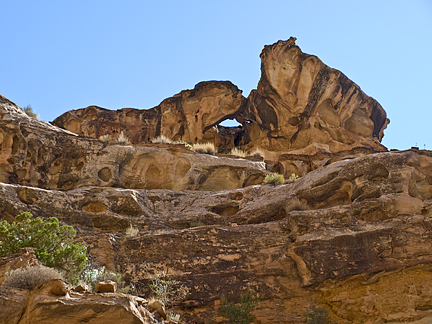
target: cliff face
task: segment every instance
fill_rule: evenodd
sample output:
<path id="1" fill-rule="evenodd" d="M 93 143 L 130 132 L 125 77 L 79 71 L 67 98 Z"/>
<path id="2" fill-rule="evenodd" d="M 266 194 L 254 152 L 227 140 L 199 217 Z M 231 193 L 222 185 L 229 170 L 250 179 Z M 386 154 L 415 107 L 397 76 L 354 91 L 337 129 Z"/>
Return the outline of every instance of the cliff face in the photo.
<path id="1" fill-rule="evenodd" d="M 41 217 L 54 216 L 77 229 L 79 238 L 101 265 L 124 274 L 126 278 L 145 288 L 148 282 L 143 275 L 144 261 L 148 269 L 167 271 L 189 289 L 190 295 L 176 307 L 185 323 L 219 323 L 218 306 L 222 294 L 236 300 L 244 291 L 251 290 L 260 295 L 260 309 L 256 311 L 257 323 L 305 323 L 305 311 L 314 303 L 328 310 L 330 318 L 336 323 L 427 323 L 432 320 L 432 152 L 423 150 L 386 151 L 379 143 L 388 121 L 380 105 L 338 71 L 328 68 L 318 58 L 302 53 L 292 40 L 267 46 L 262 53 L 262 76 L 257 89 L 246 100 L 235 86 L 227 82 L 200 83 L 194 90 L 184 91 L 149 111 L 132 110 L 110 111 L 94 107 L 67 113 L 55 120 L 56 124 L 86 137 L 28 117 L 12 102 L 0 96 L 0 211 L 3 219 L 13 221 L 16 214 L 27 211 Z M 61 305 L 66 313 L 87 302 L 72 294 L 73 303 L 64 298 L 48 299 L 44 291 L 37 292 L 8 291 L 0 288 L 0 303 L 10 305 L 10 323 L 24 323 L 17 314 L 26 306 L 42 320 L 56 311 L 54 305 Z M 213 140 L 226 146 L 242 144 L 245 149 L 262 148 L 269 157 L 266 163 L 193 153 L 181 145 L 147 144 L 148 139 L 159 134 L 194 142 Z M 110 304 L 129 314 L 117 322 L 147 323 L 144 314 L 128 310 L 139 309 L 140 300 L 122 296 L 100 301 L 101 305 Z M 298 180 L 278 186 L 262 185 L 262 179 L 270 170 L 301 175 Z M 227 116 L 236 117 L 245 127 L 227 131 L 212 127 Z M 132 146 L 95 139 L 106 134 L 118 134 L 123 130 L 129 136 Z M 111 316 L 103 308 L 89 305 L 82 309 L 93 309 L 105 321 Z M 133 238 L 124 233 L 131 224 L 140 231 Z M 100 297 L 91 296 L 97 305 Z"/>
<path id="2" fill-rule="evenodd" d="M 243 97 L 240 90 L 230 82 L 217 81 L 201 82 L 192 90 L 187 90 L 165 100 L 158 106 L 149 110 L 125 109 L 111 111 L 97 107 L 90 107 L 68 112 L 54 120 L 53 124 L 78 134 L 97 138 L 106 134 L 118 134 L 123 130 L 133 143 L 148 143 L 156 136 L 163 135 L 173 140 L 183 140 L 190 143 L 205 142 L 214 143 L 221 152 L 227 152 L 235 146 L 251 151 L 258 148 L 266 153 L 266 157 L 275 161 L 283 153 L 314 154 L 318 152 L 337 152 L 360 148 L 365 148 L 377 151 L 386 151 L 385 147 L 380 144 L 384 130 L 389 122 L 383 109 L 377 101 L 367 95 L 341 72 L 327 66 L 317 57 L 303 53 L 295 44 L 294 37 L 265 47 L 261 54 L 261 76 L 257 90 L 253 90 L 247 99 Z M 229 129 L 221 126 L 216 127 L 221 121 L 236 118 L 243 126 Z"/>

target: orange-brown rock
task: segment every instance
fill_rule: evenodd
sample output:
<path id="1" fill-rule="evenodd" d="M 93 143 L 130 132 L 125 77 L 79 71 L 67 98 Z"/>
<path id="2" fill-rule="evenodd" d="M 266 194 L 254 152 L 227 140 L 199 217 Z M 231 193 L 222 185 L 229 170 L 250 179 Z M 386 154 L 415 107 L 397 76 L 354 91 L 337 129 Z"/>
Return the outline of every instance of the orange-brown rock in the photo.
<path id="1" fill-rule="evenodd" d="M 99 324 L 116 324 L 120 323 L 141 324 L 155 324 L 159 323 L 143 305 L 143 299 L 138 297 L 122 294 L 93 294 L 89 293 L 85 295 L 72 292 L 63 296 L 55 296 L 49 292 L 49 282 L 41 287 L 30 292 L 18 289 L 0 286 L 0 303 L 2 306 L 0 314 L 0 322 L 7 324 L 59 323 L 66 324 L 84 323 Z"/>
<path id="2" fill-rule="evenodd" d="M 389 121 L 384 110 L 378 102 L 367 95 L 341 72 L 325 65 L 318 57 L 304 53 L 294 42 L 294 38 L 287 41 L 281 41 L 265 47 L 261 54 L 261 77 L 257 90 L 253 90 L 249 96 L 246 109 L 239 119 L 245 127 L 245 133 L 248 138 L 247 149 L 256 147 L 270 151 L 266 154 L 274 155 L 280 152 L 290 152 L 300 154 L 313 154 L 320 151 L 329 152 L 345 151 L 357 147 L 373 148 L 378 151 L 387 150 L 380 143 L 385 128 Z"/>
<path id="3" fill-rule="evenodd" d="M 193 143 L 210 141 L 216 145 L 222 153 L 226 153 L 235 146 L 240 146 L 249 151 L 258 148 L 266 152 L 266 158 L 275 162 L 280 154 L 288 153 L 312 155 L 321 152 L 331 153 L 363 148 L 375 151 L 387 151 L 380 143 L 384 130 L 389 122 L 384 110 L 376 100 L 368 96 L 341 72 L 325 65 L 318 57 L 301 52 L 293 37 L 286 41 L 281 41 L 265 47 L 261 54 L 261 78 L 258 84 L 257 90 L 253 90 L 246 100 L 239 89 L 230 82 L 212 81 L 199 83 L 193 90 L 186 90 L 170 98 L 166 99 L 157 107 L 147 110 L 132 109 L 128 108 L 112 111 L 93 106 L 68 112 L 54 120 L 54 124 L 78 134 L 97 138 L 103 135 L 110 134 L 113 142 L 121 132 L 127 134 L 132 143 L 149 142 L 154 136 L 163 135 L 174 140 L 182 140 Z M 241 127 L 228 127 L 217 126 L 221 121 L 234 118 L 241 123 Z"/>
<path id="4" fill-rule="evenodd" d="M 117 287 L 116 283 L 110 280 L 106 280 L 108 281 L 99 282 L 95 287 L 95 292 L 97 293 L 101 293 L 110 292 L 115 293 L 117 288 Z"/>
<path id="5" fill-rule="evenodd" d="M 0 104 L 0 181 L 6 183 L 17 183 L 47 189 L 71 190 L 77 188 L 89 186 L 118 187 L 124 188 L 214 190 L 238 188 L 262 182 L 266 172 L 264 163 L 199 154 L 187 149 L 182 145 L 173 145 L 151 144 L 137 146 L 118 144 L 111 144 L 87 137 L 82 137 L 49 124 L 29 117 L 15 104 L 2 97 Z M 93 201 L 82 207 L 84 211 L 91 213 L 102 212 L 105 207 Z M 37 199 L 24 190 L 20 192 L 20 200 L 30 204 L 35 203 Z"/>
<path id="6" fill-rule="evenodd" d="M 245 99 L 239 89 L 229 81 L 209 81 L 197 84 L 193 90 L 185 90 L 161 102 L 159 106 L 146 110 L 126 108 L 115 111 L 109 110 L 94 106 L 67 112 L 54 120 L 53 124 L 82 136 L 89 136 L 98 138 L 104 135 L 111 135 L 111 141 L 115 141 L 122 131 L 132 143 L 150 142 L 155 137 L 163 135 L 173 140 L 181 140 L 194 143 L 205 141 L 214 141 L 218 134 L 212 128 L 226 118 L 232 118 L 238 114 L 242 104 Z"/>

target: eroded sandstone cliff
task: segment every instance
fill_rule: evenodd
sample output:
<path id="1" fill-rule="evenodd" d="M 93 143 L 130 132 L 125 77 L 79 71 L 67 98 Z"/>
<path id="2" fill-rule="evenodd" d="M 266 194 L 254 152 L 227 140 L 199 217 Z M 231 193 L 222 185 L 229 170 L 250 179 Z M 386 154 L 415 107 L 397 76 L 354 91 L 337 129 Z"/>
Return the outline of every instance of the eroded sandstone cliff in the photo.
<path id="1" fill-rule="evenodd" d="M 260 309 L 256 311 L 257 323 L 305 323 L 305 310 L 313 303 L 328 310 L 331 319 L 337 323 L 429 323 L 432 316 L 432 152 L 423 150 L 387 151 L 379 143 L 388 121 L 382 107 L 341 73 L 326 66 L 316 57 L 302 53 L 292 40 L 267 46 L 262 53 L 262 76 L 257 89 L 246 100 L 235 86 L 226 82 L 208 82 L 166 100 L 150 111 L 126 110 L 114 112 L 95 107 L 67 113 L 54 122 L 70 131 L 27 117 L 21 109 L 4 97 L 0 97 L 0 209 L 2 218 L 12 222 L 16 214 L 27 211 L 41 217 L 56 216 L 64 223 L 73 225 L 92 256 L 102 265 L 122 273 L 138 286 L 145 287 L 148 283 L 142 268 L 168 271 L 189 289 L 190 295 L 176 307 L 184 323 L 219 323 L 218 306 L 222 294 L 234 300 L 244 291 L 251 290 L 260 295 Z M 147 144 L 148 139 L 160 134 L 193 142 L 213 140 L 224 145 L 241 145 L 248 150 L 259 146 L 268 156 L 266 163 L 193 153 L 180 145 Z M 261 185 L 267 169 L 287 174 L 296 173 L 301 178 L 281 186 Z M 11 302 L 13 312 L 27 302 L 29 294 L 1 289 L 0 297 Z M 221 134 L 212 127 L 228 116 L 243 122 L 243 128 Z M 95 138 L 127 130 L 133 146 L 101 141 Z M 130 237 L 124 232 L 131 224 L 139 230 L 138 236 Z M 33 303 L 37 316 L 53 309 Z M 118 303 L 130 305 L 130 298 Z"/>
<path id="2" fill-rule="evenodd" d="M 123 130 L 133 143 L 149 143 L 155 136 L 163 135 L 173 140 L 183 140 L 190 143 L 205 142 L 214 143 L 221 152 L 227 152 L 235 146 L 251 151 L 257 148 L 265 152 L 268 159 L 276 160 L 283 153 L 314 154 L 318 152 L 337 152 L 360 148 L 365 148 L 377 151 L 386 151 L 385 147 L 380 144 L 384 130 L 389 122 L 384 110 L 376 100 L 368 96 L 341 72 L 325 65 L 318 57 L 304 53 L 295 45 L 294 37 L 265 47 L 261 54 L 261 76 L 257 90 L 253 90 L 247 99 L 243 97 L 240 90 L 229 81 L 211 81 L 198 83 L 193 90 L 186 90 L 161 102 L 160 106 L 147 110 L 139 110 L 130 108 L 112 111 L 94 106 L 68 112 L 54 120 L 53 124 L 83 136 L 91 136 L 97 138 L 106 134 L 115 136 Z M 226 128 L 218 125 L 221 121 L 234 118 L 241 123 L 241 127 Z"/>

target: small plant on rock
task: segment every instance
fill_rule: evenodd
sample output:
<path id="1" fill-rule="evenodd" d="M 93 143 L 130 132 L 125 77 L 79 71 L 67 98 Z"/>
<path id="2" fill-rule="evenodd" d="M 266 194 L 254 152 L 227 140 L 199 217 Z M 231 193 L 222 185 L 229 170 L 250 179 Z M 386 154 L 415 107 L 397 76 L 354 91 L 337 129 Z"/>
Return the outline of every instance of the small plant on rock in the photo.
<path id="1" fill-rule="evenodd" d="M 125 135 L 123 130 L 122 130 L 119 135 L 116 141 L 118 144 L 125 145 L 131 144 L 131 143 L 127 135 Z"/>
<path id="2" fill-rule="evenodd" d="M 207 154 L 213 155 L 217 153 L 217 149 L 215 147 L 213 143 L 197 143 L 192 145 L 192 150 L 198 153 Z"/>
<path id="3" fill-rule="evenodd" d="M 30 117 L 37 119 L 38 119 L 38 117 L 36 113 L 34 113 L 32 108 L 31 105 L 29 105 L 23 108 L 23 109 L 26 114 Z"/>
<path id="4" fill-rule="evenodd" d="M 280 184 L 284 184 L 284 180 L 285 182 L 283 175 L 282 175 L 278 173 L 274 173 L 272 174 L 267 174 L 264 179 L 263 184 L 270 184 L 275 185 Z"/>
<path id="5" fill-rule="evenodd" d="M 245 158 L 247 155 L 246 151 L 243 150 L 236 147 L 235 147 L 233 148 L 232 148 L 229 154 L 232 155 L 233 155 L 239 158 Z"/>
<path id="6" fill-rule="evenodd" d="M 229 319 L 229 323 L 242 324 L 246 324 L 253 323 L 256 317 L 252 313 L 257 307 L 260 298 L 254 296 L 251 292 L 247 292 L 241 295 L 239 303 L 229 302 L 223 294 L 220 301 L 221 303 L 220 314 L 225 318 Z"/>
<path id="7" fill-rule="evenodd" d="M 63 279 L 62 275 L 54 269 L 41 265 L 34 266 L 29 266 L 24 268 L 20 268 L 15 270 L 9 270 L 6 274 L 5 279 L 3 283 L 4 286 L 23 289 L 32 290 L 37 287 L 40 283 L 46 282 L 52 279 Z"/>
<path id="8" fill-rule="evenodd" d="M 294 173 L 292 173 L 289 178 L 289 180 L 288 178 L 289 182 L 293 182 L 298 179 L 298 175 L 297 175 Z"/>
<path id="9" fill-rule="evenodd" d="M 172 140 L 163 135 L 160 135 L 156 137 L 151 140 L 152 143 L 169 144 L 171 144 L 173 143 Z"/>
<path id="10" fill-rule="evenodd" d="M 135 226 L 134 228 L 132 224 L 130 224 L 130 227 L 126 229 L 126 236 L 129 237 L 136 237 L 138 235 L 139 231 Z"/>

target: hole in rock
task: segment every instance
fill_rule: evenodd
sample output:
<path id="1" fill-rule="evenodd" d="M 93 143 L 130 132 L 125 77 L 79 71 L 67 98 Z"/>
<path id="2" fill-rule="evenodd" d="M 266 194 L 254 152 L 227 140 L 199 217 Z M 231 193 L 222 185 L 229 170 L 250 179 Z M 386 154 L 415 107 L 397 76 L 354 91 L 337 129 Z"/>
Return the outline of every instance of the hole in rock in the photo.
<path id="1" fill-rule="evenodd" d="M 241 126 L 243 125 L 236 120 L 234 119 L 227 119 L 219 123 L 220 126 L 229 127 L 234 127 Z"/>

